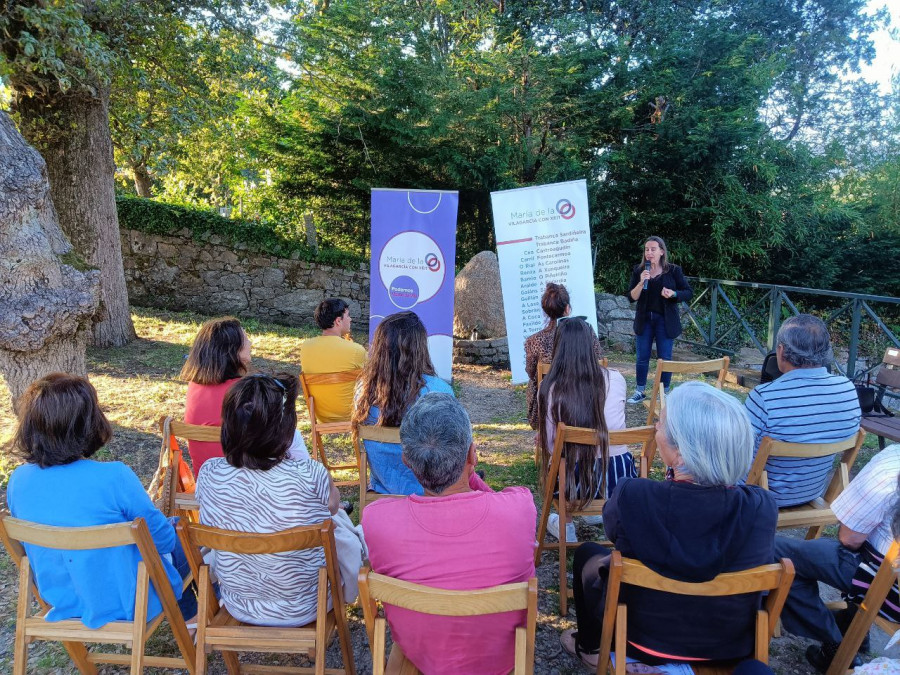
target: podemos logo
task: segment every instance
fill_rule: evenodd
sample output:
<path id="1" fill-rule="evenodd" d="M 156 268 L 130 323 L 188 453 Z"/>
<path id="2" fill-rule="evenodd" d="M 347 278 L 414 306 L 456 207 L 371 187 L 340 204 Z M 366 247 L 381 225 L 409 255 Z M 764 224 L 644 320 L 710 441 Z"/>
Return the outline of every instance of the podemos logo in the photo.
<path id="1" fill-rule="evenodd" d="M 425 263 L 428 268 L 431 272 L 438 272 L 441 268 L 441 262 L 437 255 L 433 253 L 429 253 L 425 258 Z"/>
<path id="2" fill-rule="evenodd" d="M 556 211 L 562 218 L 568 220 L 574 217 L 575 213 L 575 206 L 567 199 L 560 199 L 556 205 Z"/>

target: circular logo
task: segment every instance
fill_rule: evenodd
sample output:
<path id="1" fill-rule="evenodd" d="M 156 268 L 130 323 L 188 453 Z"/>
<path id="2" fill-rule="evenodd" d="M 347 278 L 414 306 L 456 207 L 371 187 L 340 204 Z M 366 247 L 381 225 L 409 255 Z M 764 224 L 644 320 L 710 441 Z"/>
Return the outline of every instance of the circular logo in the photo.
<path id="1" fill-rule="evenodd" d="M 398 307 L 402 309 L 409 309 L 417 304 L 419 297 L 419 287 L 415 280 L 406 275 L 402 275 L 395 278 L 389 285 L 388 291 L 391 301 Z"/>
<path id="2" fill-rule="evenodd" d="M 568 220 L 575 216 L 575 206 L 567 199 L 562 199 L 557 202 L 556 209 L 557 213 L 564 219 Z"/>
<path id="3" fill-rule="evenodd" d="M 396 234 L 386 242 L 378 257 L 378 278 L 387 292 L 388 298 L 394 305 L 401 309 L 408 309 L 419 303 L 427 302 L 439 292 L 448 275 L 448 268 L 438 245 L 430 236 L 418 231 L 405 231 Z M 415 285 L 415 300 L 410 302 L 408 292 L 412 287 L 411 283 L 399 284 L 404 290 L 394 292 L 391 286 L 397 286 L 400 280 L 411 280 Z"/>

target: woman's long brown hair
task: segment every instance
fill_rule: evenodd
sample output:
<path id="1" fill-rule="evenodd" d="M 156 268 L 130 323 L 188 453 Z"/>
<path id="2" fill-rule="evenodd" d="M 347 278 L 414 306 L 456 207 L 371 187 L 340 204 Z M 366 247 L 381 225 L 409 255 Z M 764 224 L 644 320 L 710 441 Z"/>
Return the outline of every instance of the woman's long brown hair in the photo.
<path id="1" fill-rule="evenodd" d="M 607 392 L 607 378 L 603 368 L 599 365 L 594 349 L 595 335 L 590 325 L 581 318 L 560 320 L 557 328 L 551 370 L 542 381 L 538 395 L 539 440 L 543 451 L 544 465 L 548 464 L 552 449 L 545 425 L 549 415 L 556 423 L 562 422 L 568 425 L 598 430 L 602 470 L 599 476 L 594 470 L 598 446 L 566 443 L 566 481 L 568 494 L 574 496 L 577 483 L 581 497 L 576 500 L 567 497 L 579 509 L 590 503 L 597 493 L 605 497 L 609 456 L 609 436 L 604 410 Z M 552 392 L 552 416 L 548 408 L 548 401 Z"/>
<path id="2" fill-rule="evenodd" d="M 355 427 L 366 422 L 371 406 L 377 406 L 380 412 L 376 425 L 395 427 L 400 425 L 403 415 L 416 399 L 420 390 L 425 384 L 424 375 L 436 375 L 429 355 L 426 329 L 417 315 L 408 311 L 389 315 L 377 326 L 367 362 L 364 368 L 351 417 Z"/>

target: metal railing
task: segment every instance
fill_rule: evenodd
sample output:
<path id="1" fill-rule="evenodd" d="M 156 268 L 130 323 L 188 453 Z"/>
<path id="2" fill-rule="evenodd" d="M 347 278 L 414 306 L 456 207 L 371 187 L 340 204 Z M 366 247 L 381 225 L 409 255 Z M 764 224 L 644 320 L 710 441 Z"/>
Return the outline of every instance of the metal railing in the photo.
<path id="1" fill-rule="evenodd" d="M 824 320 L 829 325 L 850 312 L 850 324 L 846 369 L 836 362 L 836 367 L 851 379 L 858 375 L 856 368 L 859 355 L 860 329 L 863 319 L 868 317 L 893 346 L 900 348 L 900 339 L 871 306 L 877 303 L 885 303 L 900 309 L 900 298 L 798 287 L 695 277 L 688 277 L 694 286 L 695 295 L 690 304 L 682 303 L 691 322 L 702 338 L 702 343 L 683 341 L 719 352 L 733 355 L 733 351 L 724 347 L 725 341 L 737 334 L 745 333 L 762 356 L 773 350 L 785 307 L 794 315 L 801 313 L 789 295 L 803 294 L 820 298 L 837 299 L 837 305 Z M 742 312 L 738 307 L 736 300 L 728 295 L 726 288 L 762 290 L 766 292 L 748 309 Z M 764 336 L 759 336 L 747 317 L 758 317 L 766 303 L 767 325 Z M 720 311 L 724 311 L 731 325 L 723 332 Z M 876 362 L 861 372 L 873 369 L 882 361 L 879 353 Z M 703 291 L 696 287 L 700 284 L 705 284 Z M 726 308 L 721 310 L 720 303 Z"/>

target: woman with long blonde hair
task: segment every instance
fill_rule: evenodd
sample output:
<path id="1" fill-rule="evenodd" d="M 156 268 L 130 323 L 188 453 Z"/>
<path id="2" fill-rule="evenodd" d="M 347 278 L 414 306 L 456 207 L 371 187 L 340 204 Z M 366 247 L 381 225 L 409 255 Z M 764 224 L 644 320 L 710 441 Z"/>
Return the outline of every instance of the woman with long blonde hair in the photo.
<path id="1" fill-rule="evenodd" d="M 360 382 L 351 418 L 354 425 L 372 425 L 399 427 L 405 413 L 419 397 L 431 392 L 454 394 L 452 388 L 437 376 L 428 352 L 426 328 L 415 313 L 407 311 L 389 315 L 377 327 Z M 377 492 L 385 494 L 424 494 L 424 490 L 409 468 L 401 461 L 401 446 L 397 444 L 364 441 L 370 467 L 372 488 Z"/>

